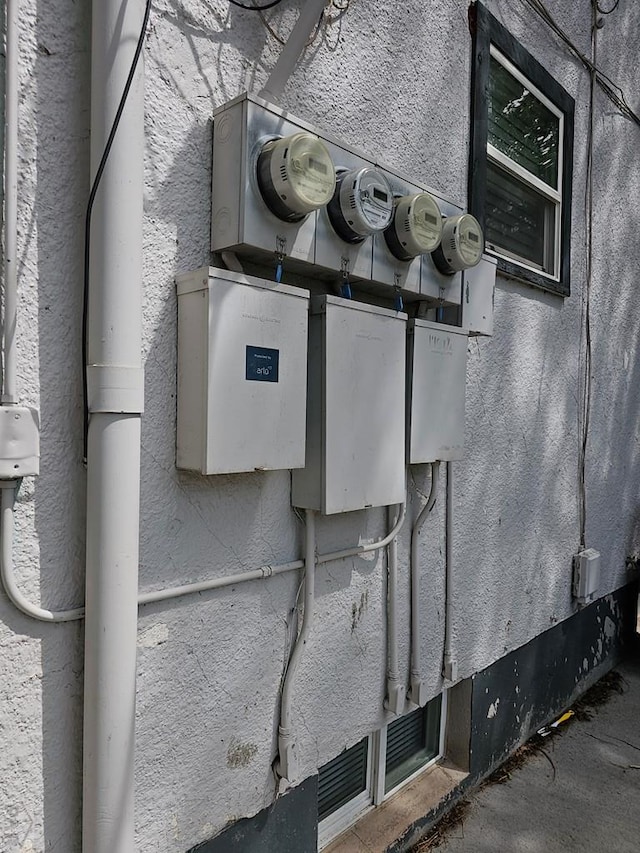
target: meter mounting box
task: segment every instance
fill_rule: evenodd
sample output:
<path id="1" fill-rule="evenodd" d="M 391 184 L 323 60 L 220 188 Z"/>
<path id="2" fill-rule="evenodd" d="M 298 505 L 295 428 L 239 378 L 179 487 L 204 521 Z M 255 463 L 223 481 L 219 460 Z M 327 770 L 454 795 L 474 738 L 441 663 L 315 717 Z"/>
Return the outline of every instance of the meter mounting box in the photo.
<path id="1" fill-rule="evenodd" d="M 305 290 L 219 269 L 204 268 L 177 278 L 178 306 L 177 467 L 212 474 L 302 467 L 305 462 L 305 439 L 308 311 L 309 293 Z"/>
<path id="2" fill-rule="evenodd" d="M 467 332 L 457 327 L 417 319 L 410 321 L 407 350 L 409 395 L 408 402 L 407 447 L 409 464 L 415 464 L 437 461 L 450 461 L 462 458 L 464 445 Z"/>
<path id="3" fill-rule="evenodd" d="M 309 363 L 306 468 L 292 472 L 293 505 L 331 514 L 403 502 L 405 494 L 405 430 L 406 314 L 328 295 L 312 297 L 309 336 Z"/>
<path id="4" fill-rule="evenodd" d="M 212 251 L 239 250 L 246 256 L 261 260 L 280 253 L 295 260 L 313 264 L 315 256 L 316 212 L 311 213 L 300 222 L 287 222 L 277 217 L 268 207 L 261 194 L 257 179 L 257 166 L 258 156 L 264 144 L 272 139 L 287 136 L 309 128 L 301 122 L 292 122 L 283 111 L 260 100 L 243 95 L 217 109 L 214 114 L 212 182 L 213 190 L 211 245 Z"/>
<path id="5" fill-rule="evenodd" d="M 483 255 L 482 260 L 474 267 L 468 269 L 463 272 L 462 325 L 471 336 L 492 336 L 494 320 L 494 300 L 497 260 L 487 255 Z"/>

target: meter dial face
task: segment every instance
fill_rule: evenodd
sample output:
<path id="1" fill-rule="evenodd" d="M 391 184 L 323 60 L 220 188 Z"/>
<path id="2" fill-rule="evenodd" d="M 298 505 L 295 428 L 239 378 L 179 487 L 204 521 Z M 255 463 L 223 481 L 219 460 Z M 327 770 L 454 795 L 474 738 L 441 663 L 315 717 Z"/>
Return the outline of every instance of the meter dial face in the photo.
<path id="1" fill-rule="evenodd" d="M 279 217 L 287 221 L 299 221 L 311 212 L 327 204 L 332 197 L 335 187 L 335 170 L 329 153 L 324 144 L 315 135 L 305 132 L 300 132 L 291 136 L 269 141 L 263 146 L 258 158 L 258 184 L 267 206 Z"/>
<path id="2" fill-rule="evenodd" d="M 369 167 L 339 172 L 334 196 L 328 207 L 329 217 L 334 228 L 340 237 L 347 242 L 355 243 L 360 242 L 373 233 L 385 230 L 391 221 L 393 213 L 394 203 L 391 187 L 384 175 Z"/>
<path id="3" fill-rule="evenodd" d="M 484 245 L 484 240 L 482 230 L 477 220 L 470 214 L 467 213 L 449 217 L 444 220 L 441 244 L 432 255 L 433 260 L 439 270 L 446 274 L 450 274 L 473 267 L 481 261 Z"/>
<path id="4" fill-rule="evenodd" d="M 393 224 L 385 233 L 388 246 L 392 253 L 401 260 L 410 260 L 420 255 L 434 251 L 440 242 L 442 231 L 442 217 L 436 201 L 429 193 L 423 192 L 417 194 L 400 197 L 396 202 Z"/>
<path id="5" fill-rule="evenodd" d="M 475 218 L 470 214 L 463 214 L 460 218 L 458 225 L 458 241 L 460 255 L 467 269 L 478 264 L 481 259 L 483 250 L 483 242 L 482 232 L 479 224 Z"/>

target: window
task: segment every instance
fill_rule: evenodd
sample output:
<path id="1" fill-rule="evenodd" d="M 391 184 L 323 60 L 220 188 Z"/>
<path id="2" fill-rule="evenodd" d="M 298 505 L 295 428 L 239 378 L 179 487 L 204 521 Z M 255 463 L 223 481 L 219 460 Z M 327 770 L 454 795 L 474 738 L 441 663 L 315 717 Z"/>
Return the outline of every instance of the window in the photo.
<path id="1" fill-rule="evenodd" d="M 574 101 L 537 61 L 529 54 L 481 4 L 477 3 L 471 10 L 473 41 L 472 102 L 472 132 L 469 183 L 470 210 L 483 225 L 487 250 L 498 258 L 498 269 L 508 275 L 562 295 L 570 294 L 570 239 Z"/>
<path id="2" fill-rule="evenodd" d="M 444 727 L 443 696 L 438 696 L 424 707 L 396 719 L 378 731 L 346 750 L 319 769 L 318 790 L 318 845 L 320 849 L 358 820 L 367 810 L 379 804 L 434 763 L 442 754 Z"/>

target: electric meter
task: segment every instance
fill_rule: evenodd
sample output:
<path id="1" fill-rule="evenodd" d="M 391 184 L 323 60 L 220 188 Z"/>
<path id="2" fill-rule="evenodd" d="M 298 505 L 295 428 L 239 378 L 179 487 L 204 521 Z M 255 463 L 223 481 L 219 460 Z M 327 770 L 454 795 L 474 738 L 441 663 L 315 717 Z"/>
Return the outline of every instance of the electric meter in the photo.
<path id="1" fill-rule="evenodd" d="M 441 244 L 432 255 L 435 265 L 442 273 L 449 274 L 476 266 L 481 260 L 484 247 L 484 240 L 481 227 L 476 219 L 471 214 L 465 213 L 456 216 L 446 217 L 443 223 Z"/>
<path id="2" fill-rule="evenodd" d="M 328 207 L 329 217 L 334 228 L 340 237 L 347 242 L 354 243 L 360 242 L 373 233 L 385 230 L 391 222 L 394 206 L 393 193 L 387 180 L 381 173 L 370 167 L 338 172 L 335 191 Z"/>
<path id="3" fill-rule="evenodd" d="M 429 193 L 423 192 L 417 194 L 404 196 L 396 199 L 393 222 L 385 232 L 385 239 L 390 250 L 398 259 L 408 261 L 422 254 L 433 252 L 439 245 L 442 233 L 442 216 L 436 201 Z"/>
<path id="4" fill-rule="evenodd" d="M 264 200 L 271 211 L 281 219 L 290 222 L 301 221 L 311 212 L 327 204 L 333 195 L 335 184 L 335 169 L 328 150 L 318 137 L 308 132 L 299 132 L 290 136 L 271 140 L 262 146 L 257 162 L 257 172 L 258 184 Z"/>

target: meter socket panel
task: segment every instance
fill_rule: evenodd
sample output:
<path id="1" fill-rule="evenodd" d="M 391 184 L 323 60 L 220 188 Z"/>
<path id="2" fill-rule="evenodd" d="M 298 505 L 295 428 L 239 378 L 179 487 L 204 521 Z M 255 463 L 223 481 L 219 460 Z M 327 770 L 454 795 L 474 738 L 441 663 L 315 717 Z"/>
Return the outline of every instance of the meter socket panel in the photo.
<path id="1" fill-rule="evenodd" d="M 177 278 L 178 316 L 177 467 L 208 475 L 214 474 L 303 467 L 305 462 L 307 351 L 309 293 L 305 290 L 218 269 L 204 268 Z"/>
<path id="2" fill-rule="evenodd" d="M 336 173 L 327 174 L 329 159 L 324 144 L 312 141 L 315 136 L 310 126 L 287 117 L 286 113 L 262 100 L 245 94 L 214 110 L 213 141 L 211 247 L 213 251 L 237 250 L 257 261 L 273 260 L 278 252 L 295 261 L 315 263 L 316 205 L 332 197 Z M 280 197 L 287 170 L 294 170 L 297 177 L 301 169 L 309 172 L 315 164 L 314 180 L 298 180 L 294 185 L 291 197 L 284 200 Z M 277 142 L 290 136 L 293 142 L 292 151 Z"/>
<path id="3" fill-rule="evenodd" d="M 409 464 L 456 460 L 463 458 L 464 442 L 466 366 L 468 341 L 466 331 L 453 326 L 416 319 L 410 321 L 407 350 L 408 374 L 407 457 Z"/>
<path id="4" fill-rule="evenodd" d="M 304 469 L 293 471 L 292 494 L 294 506 L 311 509 L 331 514 L 403 502 L 405 493 L 405 442 L 406 314 L 333 296 L 312 297 L 309 331 L 309 361 L 306 464 Z"/>
<path id="5" fill-rule="evenodd" d="M 484 254 L 482 260 L 475 266 L 463 272 L 462 324 L 470 336 L 493 336 L 494 316 L 494 301 L 496 277 L 497 259 Z"/>

